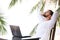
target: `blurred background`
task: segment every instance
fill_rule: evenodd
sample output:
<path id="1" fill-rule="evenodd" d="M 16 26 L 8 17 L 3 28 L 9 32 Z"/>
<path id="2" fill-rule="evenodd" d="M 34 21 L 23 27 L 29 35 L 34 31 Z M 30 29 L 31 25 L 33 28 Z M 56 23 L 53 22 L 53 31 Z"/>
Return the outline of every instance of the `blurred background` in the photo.
<path id="1" fill-rule="evenodd" d="M 60 6 L 60 0 L 0 0 L 0 15 L 2 14 L 3 16 L 2 17 L 4 18 L 4 20 L 0 22 L 0 25 L 2 25 L 3 26 L 3 28 L 1 26 L 0 29 L 2 29 L 0 30 L 1 31 L 0 33 L 2 32 L 3 34 L 6 31 L 7 31 L 6 34 L 3 35 L 1 34 L 0 37 L 7 38 L 9 36 L 10 37 L 12 36 L 11 31 L 9 25 L 18 25 L 19 26 L 22 34 L 24 36 L 24 35 L 30 35 L 30 32 L 33 30 L 33 28 L 36 26 L 36 24 L 38 23 L 38 20 L 37 20 L 37 11 L 36 11 L 36 8 L 40 5 L 40 11 L 45 12 L 46 10 L 50 9 L 54 11 L 58 10 L 59 16 L 57 21 L 57 26 L 56 26 L 55 40 L 60 40 L 60 8 L 58 9 L 59 6 Z M 5 22 L 7 23 L 5 24 Z M 3 32 L 1 30 L 3 30 Z M 1 23 L 1 22 L 3 22 Z M 4 30 L 6 30 L 4 31 Z M 1 16 L 0 17 L 1 17 Z M 1 19 L 0 19 L 1 20 Z"/>

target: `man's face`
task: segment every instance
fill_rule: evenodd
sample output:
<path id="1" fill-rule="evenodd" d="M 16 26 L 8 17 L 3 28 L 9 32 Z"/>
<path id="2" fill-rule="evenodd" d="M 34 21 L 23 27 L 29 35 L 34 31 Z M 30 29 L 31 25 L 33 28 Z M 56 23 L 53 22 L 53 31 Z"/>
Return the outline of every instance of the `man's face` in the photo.
<path id="1" fill-rule="evenodd" d="M 46 11 L 44 15 L 45 15 L 46 19 L 49 20 L 51 19 L 50 11 Z"/>

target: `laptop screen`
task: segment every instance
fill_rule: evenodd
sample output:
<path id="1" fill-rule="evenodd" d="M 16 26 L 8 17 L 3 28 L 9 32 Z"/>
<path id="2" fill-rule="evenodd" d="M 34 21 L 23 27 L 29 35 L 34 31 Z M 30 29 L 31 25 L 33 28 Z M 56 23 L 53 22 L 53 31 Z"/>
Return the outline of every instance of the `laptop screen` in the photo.
<path id="1" fill-rule="evenodd" d="M 22 36 L 19 26 L 10 25 L 11 31 L 14 37 L 22 37 Z"/>

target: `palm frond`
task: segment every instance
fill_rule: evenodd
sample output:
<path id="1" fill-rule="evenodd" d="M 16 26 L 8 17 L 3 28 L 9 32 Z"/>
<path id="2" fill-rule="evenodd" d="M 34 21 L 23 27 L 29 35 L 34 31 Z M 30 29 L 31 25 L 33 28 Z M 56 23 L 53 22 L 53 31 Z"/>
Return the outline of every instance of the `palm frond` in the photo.
<path id="1" fill-rule="evenodd" d="M 0 23 L 4 25 L 5 25 L 5 21 L 2 19 L 0 19 Z"/>
<path id="2" fill-rule="evenodd" d="M 59 13 L 60 13 L 60 6 L 56 11 Z"/>
<path id="3" fill-rule="evenodd" d="M 35 9 L 39 7 L 40 11 L 43 11 L 44 10 L 45 2 L 46 1 L 42 0 L 40 1 L 34 6 L 33 7 L 30 13 L 32 13 Z"/>
<path id="4" fill-rule="evenodd" d="M 12 0 L 9 5 L 9 9 L 10 8 L 16 4 L 17 1 L 18 3 L 18 0 Z M 22 1 L 23 0 L 19 0 L 21 4 Z"/>
<path id="5" fill-rule="evenodd" d="M 5 34 L 7 30 L 6 30 L 4 25 L 0 25 L 0 34 L 3 34 L 1 35 Z"/>
<path id="6" fill-rule="evenodd" d="M 59 12 L 58 23 L 60 27 L 60 6 L 57 10 L 58 14 Z"/>
<path id="7" fill-rule="evenodd" d="M 10 8 L 15 5 L 18 0 L 12 0 L 10 4 L 9 3 L 9 8 Z"/>
<path id="8" fill-rule="evenodd" d="M 1 13 L 0 16 L 0 34 L 4 34 L 6 31 L 5 27 L 6 23 L 3 16 L 2 15 Z"/>
<path id="9" fill-rule="evenodd" d="M 42 7 L 41 5 L 40 11 L 42 11 L 43 12 L 45 4 L 45 1 L 42 1 Z"/>
<path id="10" fill-rule="evenodd" d="M 57 24 L 60 28 L 60 13 L 59 16 L 57 20 L 58 24 Z"/>
<path id="11" fill-rule="evenodd" d="M 37 8 L 40 3 L 39 1 L 35 6 L 33 6 L 32 10 L 29 12 L 31 13 Z"/>
<path id="12" fill-rule="evenodd" d="M 36 33 L 35 29 L 36 31 L 38 25 L 38 23 L 33 29 L 30 34 L 31 37 L 34 33 Z"/>

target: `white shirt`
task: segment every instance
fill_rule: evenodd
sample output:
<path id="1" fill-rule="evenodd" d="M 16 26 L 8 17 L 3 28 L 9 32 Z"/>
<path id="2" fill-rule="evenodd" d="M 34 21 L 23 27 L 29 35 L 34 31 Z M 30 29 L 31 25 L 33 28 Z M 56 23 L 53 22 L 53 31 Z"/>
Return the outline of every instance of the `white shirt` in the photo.
<path id="1" fill-rule="evenodd" d="M 57 12 L 53 13 L 52 18 L 51 16 L 51 20 L 47 21 L 46 22 L 43 16 L 42 16 L 39 10 L 36 11 L 38 11 L 37 15 L 38 13 L 39 24 L 36 30 L 36 34 L 33 36 L 37 37 L 41 37 L 41 39 L 39 40 L 49 40 L 50 32 L 52 28 L 53 28 L 58 16 L 58 13 Z"/>

